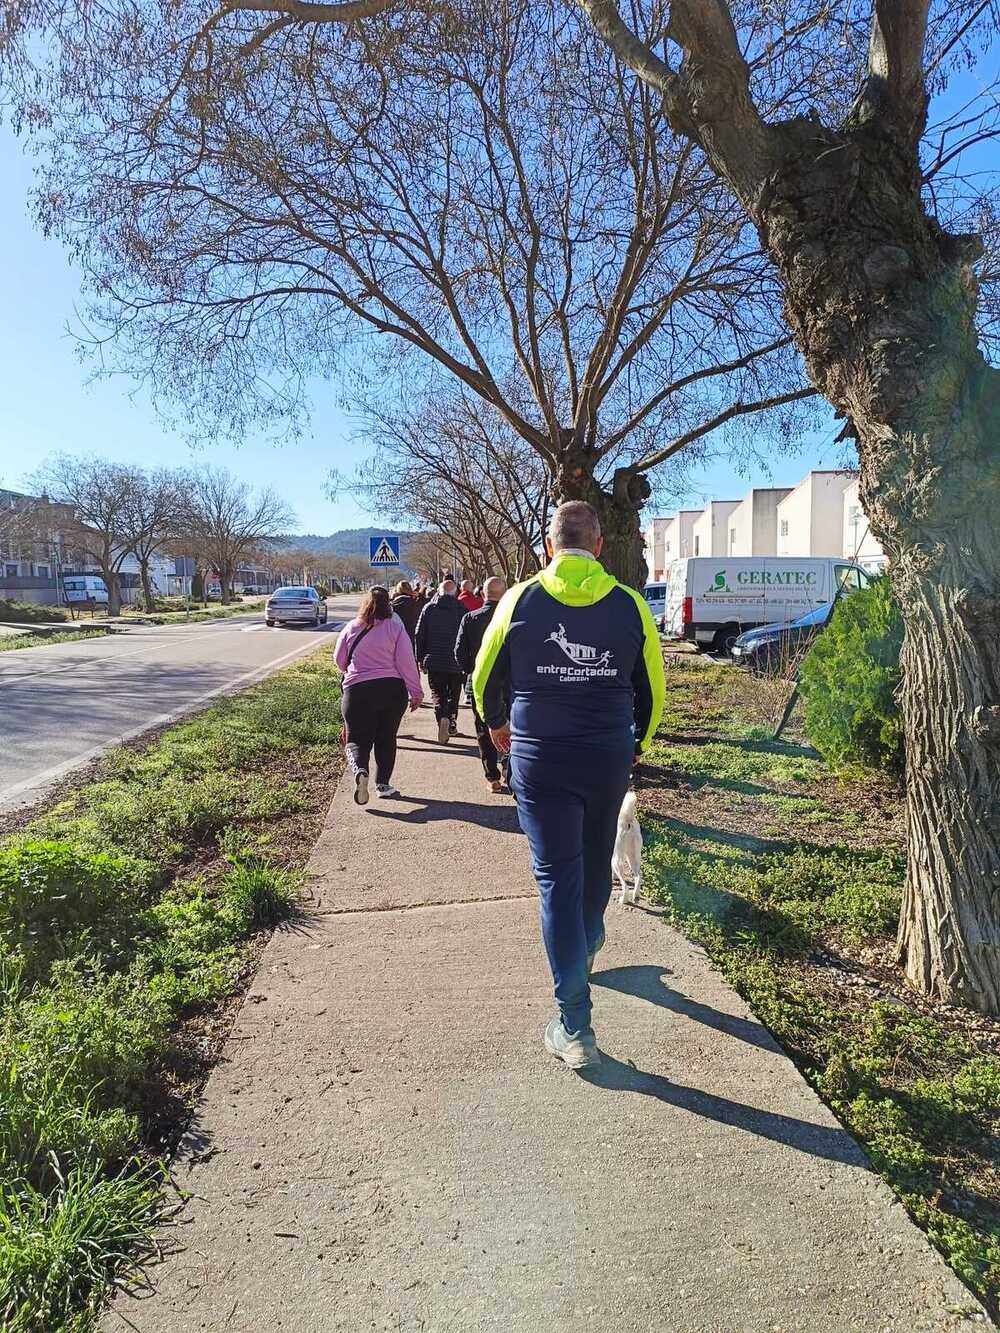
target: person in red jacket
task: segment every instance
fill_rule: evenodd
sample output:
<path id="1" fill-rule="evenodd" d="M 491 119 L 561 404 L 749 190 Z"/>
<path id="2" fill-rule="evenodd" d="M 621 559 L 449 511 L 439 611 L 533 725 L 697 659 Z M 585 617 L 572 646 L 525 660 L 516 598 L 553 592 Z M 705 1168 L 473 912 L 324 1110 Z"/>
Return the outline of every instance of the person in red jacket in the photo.
<path id="1" fill-rule="evenodd" d="M 484 606 L 484 599 L 476 594 L 472 580 L 464 579 L 461 584 L 461 588 L 457 599 L 467 612 L 477 611 Z"/>

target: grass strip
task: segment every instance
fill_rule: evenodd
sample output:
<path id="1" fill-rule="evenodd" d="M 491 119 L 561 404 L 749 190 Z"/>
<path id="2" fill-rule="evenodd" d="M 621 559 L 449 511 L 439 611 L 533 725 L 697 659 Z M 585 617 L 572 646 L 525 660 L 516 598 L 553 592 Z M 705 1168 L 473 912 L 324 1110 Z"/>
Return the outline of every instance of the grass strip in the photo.
<path id="1" fill-rule="evenodd" d="M 183 1027 L 232 994 L 245 970 L 252 938 L 297 912 L 298 868 L 312 839 L 302 839 L 302 822 L 311 797 L 329 799 L 340 763 L 339 676 L 327 655 L 316 655 L 166 731 L 143 750 L 122 749 L 108 756 L 97 776 L 0 843 L 0 1324 L 7 1333 L 88 1333 L 110 1289 L 132 1281 L 169 1206 L 164 1170 L 150 1147 L 151 1125 L 167 1097 Z"/>
<path id="2" fill-rule="evenodd" d="M 753 691 L 754 680 L 728 673 L 726 718 L 704 718 L 702 700 L 713 715 L 719 711 L 697 663 L 669 672 L 673 730 L 680 724 L 700 743 L 685 745 L 674 735 L 653 750 L 651 765 L 689 778 L 684 821 L 672 817 L 670 791 L 644 793 L 644 882 L 671 922 L 702 947 L 868 1153 L 869 1159 L 960 1276 L 995 1314 L 1000 1306 L 1000 1062 L 975 1039 L 976 1016 L 920 1011 L 903 987 L 885 983 L 906 868 L 901 849 L 889 840 L 873 849 L 849 841 L 865 814 L 865 788 L 857 786 L 857 811 L 832 810 L 800 792 L 814 763 L 803 748 L 799 756 L 738 751 L 723 736 L 741 721 L 740 690 Z M 768 833 L 783 835 L 781 843 L 737 835 L 725 826 L 725 807 L 712 797 L 749 779 L 773 789 L 755 794 L 767 809 Z M 827 837 L 821 846 L 807 839 L 821 828 Z M 842 804 L 853 785 L 837 784 Z M 697 734 L 716 730 L 718 742 Z"/>
<path id="3" fill-rule="evenodd" d="M 120 619 L 125 623 L 132 621 L 140 621 L 157 625 L 190 623 L 224 619 L 263 611 L 266 599 L 261 598 L 251 601 L 225 606 L 221 604 L 205 607 L 194 607 L 189 611 L 183 608 L 146 612 L 139 608 L 130 609 L 122 612 Z"/>
<path id="4" fill-rule="evenodd" d="M 76 631 L 68 631 L 50 635 L 37 635 L 29 633 L 17 636 L 5 636 L 0 639 L 0 652 L 16 651 L 70 642 L 77 642 L 97 638 L 106 638 L 109 634 L 104 630 L 95 628 Z"/>

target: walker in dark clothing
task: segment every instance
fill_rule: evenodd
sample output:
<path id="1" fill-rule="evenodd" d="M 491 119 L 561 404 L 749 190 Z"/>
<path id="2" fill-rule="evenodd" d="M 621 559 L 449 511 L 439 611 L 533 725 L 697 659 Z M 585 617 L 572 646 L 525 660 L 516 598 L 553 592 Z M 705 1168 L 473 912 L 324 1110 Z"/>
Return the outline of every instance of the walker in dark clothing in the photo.
<path id="1" fill-rule="evenodd" d="M 412 644 L 415 640 L 416 627 L 423 605 L 422 601 L 413 596 L 402 595 L 393 599 L 390 604 L 393 611 L 402 622 L 406 629 Z"/>
<path id="2" fill-rule="evenodd" d="M 485 603 L 483 607 L 466 615 L 461 622 L 455 646 L 456 661 L 466 675 L 471 676 L 482 641 L 499 603 L 494 601 Z M 488 727 L 480 716 L 473 701 L 473 715 L 479 750 L 486 778 L 489 783 L 503 782 L 509 786 L 509 758 L 498 754 Z"/>
<path id="3" fill-rule="evenodd" d="M 373 747 L 376 763 L 376 785 L 390 785 L 396 757 L 396 739 L 399 726 L 406 711 L 408 699 L 405 682 L 397 677 L 385 677 L 355 683 L 343 691 L 342 710 L 347 729 L 347 748 L 352 770 L 356 773 L 367 773 Z"/>
<path id="4" fill-rule="evenodd" d="M 466 613 L 455 596 L 439 594 L 422 609 L 417 625 L 415 647 L 417 661 L 427 674 L 438 722 L 446 718 L 451 724 L 457 720 L 461 697 L 462 673 L 455 658 L 455 645 L 460 624 Z"/>

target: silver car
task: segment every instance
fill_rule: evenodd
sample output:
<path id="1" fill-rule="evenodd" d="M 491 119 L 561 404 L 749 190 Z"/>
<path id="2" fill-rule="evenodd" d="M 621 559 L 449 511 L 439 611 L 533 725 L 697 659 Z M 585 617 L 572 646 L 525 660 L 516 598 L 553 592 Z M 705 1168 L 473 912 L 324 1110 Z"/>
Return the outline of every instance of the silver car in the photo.
<path id="1" fill-rule="evenodd" d="M 326 624 L 328 617 L 327 605 L 315 588 L 302 586 L 279 587 L 272 593 L 266 605 L 265 612 L 266 625 L 270 627 L 276 624 L 310 624 L 314 626 Z"/>

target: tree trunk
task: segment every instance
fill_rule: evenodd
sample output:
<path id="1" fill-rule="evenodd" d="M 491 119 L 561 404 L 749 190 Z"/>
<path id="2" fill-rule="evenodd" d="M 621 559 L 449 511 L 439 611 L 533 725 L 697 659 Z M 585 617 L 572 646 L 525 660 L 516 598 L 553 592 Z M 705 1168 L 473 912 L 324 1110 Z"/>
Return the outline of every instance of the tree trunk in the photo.
<path id="1" fill-rule="evenodd" d="M 624 583 L 641 590 L 645 585 L 647 574 L 640 518 L 641 509 L 650 494 L 650 486 L 645 476 L 626 468 L 615 471 L 611 492 L 605 491 L 596 481 L 591 470 L 592 464 L 582 451 L 574 451 L 566 457 L 553 486 L 553 499 L 556 504 L 572 500 L 584 500 L 594 507 L 599 517 L 604 543 L 600 560 L 605 569 Z"/>
<path id="2" fill-rule="evenodd" d="M 976 345 L 975 239 L 949 236 L 924 212 L 915 145 L 888 124 L 866 121 L 841 134 L 798 123 L 800 142 L 766 186 L 754 217 L 785 282 L 787 318 L 805 355 L 812 380 L 848 421 L 859 447 L 862 499 L 872 530 L 890 556 L 891 574 L 904 619 L 902 708 L 907 766 L 908 869 L 897 943 L 908 979 L 925 994 L 1000 1013 L 1000 549 L 996 517 L 1000 509 L 1000 373 L 986 365 Z"/>
<path id="3" fill-rule="evenodd" d="M 109 567 L 104 567 L 101 572 L 108 590 L 108 617 L 118 617 L 121 613 L 121 597 L 118 573 Z"/>
<path id="4" fill-rule="evenodd" d="M 1000 1013 L 1000 706 L 1000 622 L 997 602 L 972 604 L 964 587 L 969 570 L 958 584 L 937 578 L 907 589 L 904 601 L 906 632 L 903 654 L 903 705 L 907 744 L 907 796 L 908 870 L 898 936 L 898 950 L 909 980 L 922 992 L 985 1012 Z M 994 582 L 1000 552 L 995 544 L 986 554 L 994 567 Z"/>
<path id="5" fill-rule="evenodd" d="M 230 605 L 232 598 L 232 568 L 228 565 L 224 565 L 219 569 L 221 597 L 221 602 L 224 607 Z"/>
<path id="6" fill-rule="evenodd" d="M 140 573 L 144 606 L 145 612 L 150 613 L 154 611 L 154 601 L 150 581 L 148 560 L 140 560 Z"/>

